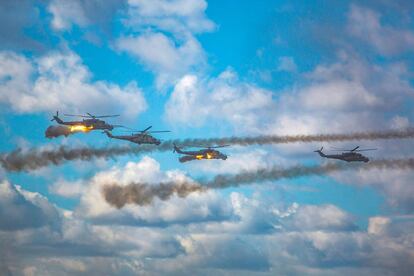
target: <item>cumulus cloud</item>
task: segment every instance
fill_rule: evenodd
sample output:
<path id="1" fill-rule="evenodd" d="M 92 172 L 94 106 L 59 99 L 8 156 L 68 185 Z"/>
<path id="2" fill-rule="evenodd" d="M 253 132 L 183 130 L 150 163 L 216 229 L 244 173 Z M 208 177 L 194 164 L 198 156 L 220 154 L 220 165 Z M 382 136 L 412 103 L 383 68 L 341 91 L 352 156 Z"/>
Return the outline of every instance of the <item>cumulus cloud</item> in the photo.
<path id="1" fill-rule="evenodd" d="M 349 54 L 341 53 L 335 63 L 318 65 L 314 70 L 306 75 L 306 82 L 292 93 L 283 93 L 276 105 L 277 112 L 271 128 L 272 133 L 319 133 L 327 130 L 337 132 L 350 128 L 354 131 L 389 127 L 388 120 L 384 115 L 384 111 L 391 112 L 398 114 L 400 110 L 400 104 L 404 101 L 410 101 L 413 89 L 407 80 L 408 70 L 404 64 L 397 63 L 380 66 L 368 63 Z"/>
<path id="2" fill-rule="evenodd" d="M 237 76 L 233 70 L 229 69 L 220 74 L 217 78 L 203 80 L 194 75 L 186 75 L 176 84 L 172 93 L 168 101 L 165 106 L 165 112 L 164 116 L 167 121 L 171 123 L 176 123 L 184 125 L 202 125 L 208 120 L 213 119 L 221 121 L 224 120 L 234 126 L 238 126 L 236 130 L 241 131 L 249 130 L 252 132 L 257 131 L 260 126 L 258 126 L 259 118 L 266 115 L 272 107 L 272 93 L 269 91 L 250 84 L 239 81 Z"/>
<path id="3" fill-rule="evenodd" d="M 50 186 L 49 187 L 49 192 L 63 197 L 72 198 L 77 198 L 81 196 L 86 185 L 84 181 L 80 180 L 73 182 L 66 181 L 63 179 L 59 179 L 58 181 Z"/>
<path id="4" fill-rule="evenodd" d="M 86 66 L 82 64 L 80 57 L 72 52 L 62 53 L 50 53 L 32 61 L 22 55 L 11 52 L 0 52 L 0 103 L 7 105 L 13 110 L 20 113 L 31 113 L 43 111 L 53 112 L 57 110 L 62 110 L 73 112 L 115 113 L 119 112 L 128 117 L 135 117 L 146 109 L 147 105 L 142 93 L 135 82 L 131 82 L 123 87 L 103 81 L 91 81 L 91 74 Z"/>
<path id="5" fill-rule="evenodd" d="M 189 223 L 196 221 L 222 220 L 232 215 L 231 209 L 228 203 L 222 201 L 222 197 L 217 192 L 195 193 L 190 195 L 184 199 L 174 196 L 169 201 L 163 201 L 155 200 L 152 205 L 145 206 L 127 205 L 122 209 L 116 209 L 108 204 L 102 194 L 102 188 L 106 185 L 113 183 L 119 183 L 126 186 L 132 182 L 156 183 L 163 182 L 173 182 L 189 180 L 182 172 L 175 170 L 165 172 L 161 171 L 159 163 L 149 157 L 144 157 L 140 162 L 129 162 L 123 167 L 114 167 L 108 170 L 100 172 L 91 178 L 80 198 L 80 205 L 75 214 L 81 217 L 88 218 L 103 224 L 111 223 L 137 225 L 147 225 L 164 226 L 169 223 Z"/>
<path id="6" fill-rule="evenodd" d="M 357 5 L 352 5 L 348 17 L 348 30 L 350 34 L 373 46 L 379 53 L 386 56 L 397 55 L 407 51 L 412 51 L 414 44 L 414 32 L 408 29 L 403 29 L 384 24 L 382 19 L 381 14 L 369 8 L 362 7 Z"/>
<path id="7" fill-rule="evenodd" d="M 0 229 L 4 231 L 12 231 L 31 228 L 36 228 L 48 225 L 53 225 L 59 220 L 59 216 L 54 207 L 50 204 L 46 198 L 37 193 L 31 193 L 22 189 L 18 186 L 14 186 L 6 180 L 3 180 L 0 184 Z"/>
<path id="8" fill-rule="evenodd" d="M 166 86 L 170 86 L 178 78 L 190 70 L 195 68 L 204 62 L 204 53 L 199 43 L 195 38 L 191 37 L 177 44 L 172 39 L 161 33 L 156 33 L 148 32 L 141 35 L 118 38 L 117 45 L 119 50 L 127 52 L 136 57 L 152 71 L 157 74 L 157 79 L 156 83 L 158 88 L 162 88 Z"/>
<path id="9" fill-rule="evenodd" d="M 206 17 L 205 12 L 208 3 L 204 0 L 175 0 L 171 1 L 157 0 L 152 1 L 140 0 L 130 0 L 128 3 L 128 17 L 125 22 L 126 25 L 138 30 L 150 27 L 158 29 L 163 31 L 170 32 L 178 36 L 185 36 L 191 33 L 196 33 L 214 30 L 214 23 Z"/>
<path id="10" fill-rule="evenodd" d="M 125 6 L 127 0 L 93 0 L 89 1 L 75 0 L 71 1 L 59 0 L 51 0 L 48 4 L 47 10 L 52 14 L 51 26 L 56 30 L 61 31 L 71 30 L 74 25 L 76 25 L 83 28 L 94 24 L 104 26 L 110 22 L 110 20 L 118 10 Z"/>
<path id="11" fill-rule="evenodd" d="M 385 200 L 391 207 L 402 210 L 406 212 L 413 213 L 414 211 L 414 189 L 412 182 L 413 173 L 409 171 L 404 171 L 398 170 L 388 171 L 377 169 L 367 172 L 358 171 L 352 175 L 339 173 L 334 175 L 334 177 L 343 183 L 358 186 L 370 186 L 374 188 L 384 195 Z"/>
<path id="12" fill-rule="evenodd" d="M 310 205 L 300 206 L 291 218 L 285 222 L 285 228 L 288 227 L 292 229 L 298 229 L 302 231 L 310 231 L 319 230 L 332 231 L 334 232 L 339 231 L 343 231 L 356 230 L 357 228 L 353 221 L 353 218 L 349 214 L 337 207 L 328 203 L 327 205 L 319 205 L 321 206 Z"/>
<path id="13" fill-rule="evenodd" d="M 105 274 L 116 275 L 123 271 L 135 275 L 144 269 L 138 264 L 147 258 L 172 258 L 183 251 L 175 236 L 162 229 L 156 231 L 146 228 L 133 228 L 121 226 L 100 226 L 92 225 L 86 220 L 77 219 L 72 212 L 60 209 L 49 202 L 47 198 L 37 193 L 32 193 L 12 184 L 5 180 L 0 185 L 0 239 L 2 243 L 0 250 L 1 257 L 0 267 L 3 271 L 8 271 L 13 275 L 21 275 L 25 273 L 32 273 L 45 275 L 56 274 L 69 275 L 101 272 Z"/>
<path id="14" fill-rule="evenodd" d="M 118 50 L 127 52 L 138 59 L 145 67 L 156 75 L 156 85 L 158 89 L 164 90 L 165 88 L 173 86 L 175 82 L 187 73 L 196 70 L 200 70 L 206 64 L 204 51 L 195 36 L 198 33 L 214 30 L 214 23 L 206 17 L 205 12 L 207 6 L 207 2 L 203 0 L 175 0 L 171 1 L 157 0 L 153 1 L 133 0 L 128 2 L 127 15 L 123 22 L 126 27 L 131 30 L 133 34 L 128 36 L 121 36 L 116 43 Z"/>
<path id="15" fill-rule="evenodd" d="M 6 265 L 4 269 L 14 274 L 28 273 L 49 274 L 59 273 L 65 275 L 92 273 L 98 271 L 108 275 L 127 274 L 157 274 L 164 273 L 187 274 L 191 272 L 199 274 L 216 272 L 220 274 L 237 273 L 289 274 L 304 272 L 318 274 L 343 274 L 344 269 L 373 272 L 372 267 L 381 274 L 397 271 L 402 274 L 406 274 L 413 269 L 412 264 L 412 222 L 411 218 L 375 217 L 370 218 L 367 232 L 356 228 L 351 215 L 334 205 L 302 205 L 295 203 L 287 206 L 280 202 L 266 201 L 263 197 L 255 195 L 248 197 L 238 193 L 231 193 L 229 205 L 234 215 L 222 221 L 202 220 L 198 221 L 193 219 L 190 225 L 170 224 L 164 228 L 135 227 L 112 224 L 104 225 L 92 225 L 86 219 L 69 211 L 61 211 L 60 227 L 45 227 L 25 228 L 21 234 L 1 231 L 0 238 L 8 244 L 7 253 L 2 251 L 3 261 Z M 146 178 L 165 176 L 163 172 L 159 175 L 150 169 L 157 166 L 153 161 L 147 160 L 121 173 L 114 169 L 110 174 L 125 180 L 138 177 L 134 169 L 139 168 Z M 10 183 L 1 183 L 0 188 L 2 201 L 15 198 L 17 190 L 27 200 L 35 202 L 39 196 L 17 188 L 13 189 Z M 194 206 L 183 205 L 183 202 L 176 202 L 177 207 L 186 209 L 188 213 Z M 47 203 L 47 199 L 43 198 L 43 204 Z M 204 217 L 200 212 L 197 216 Z M 162 212 L 162 208 L 155 211 Z"/>

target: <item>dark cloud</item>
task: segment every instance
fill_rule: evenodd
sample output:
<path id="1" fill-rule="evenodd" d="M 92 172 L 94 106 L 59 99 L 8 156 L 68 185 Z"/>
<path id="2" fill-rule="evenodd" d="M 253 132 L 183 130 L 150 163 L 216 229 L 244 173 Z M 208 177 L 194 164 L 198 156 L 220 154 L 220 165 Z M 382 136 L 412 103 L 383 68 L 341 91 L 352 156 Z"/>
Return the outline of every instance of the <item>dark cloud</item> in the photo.
<path id="1" fill-rule="evenodd" d="M 56 29 L 62 31 L 69 31 L 72 29 L 72 25 L 76 25 L 82 29 L 93 27 L 97 27 L 107 35 L 111 35 L 111 30 L 110 28 L 111 24 L 114 20 L 115 14 L 126 7 L 127 1 L 125 0 L 88 0 L 90 1 L 74 0 L 69 2 L 64 0 L 50 0 L 48 7 L 48 11 L 53 15 L 52 26 Z"/>
<path id="2" fill-rule="evenodd" d="M 39 10 L 42 5 L 48 1 L 40 0 L 23 0 L 19 1 L 9 0 L 2 0 L 0 3 L 0 35 L 1 39 L 0 44 L 0 49 L 7 49 L 40 50 L 44 48 L 43 44 L 30 37 L 27 33 L 32 32 L 41 35 L 45 35 L 44 24 L 40 21 Z"/>
<path id="3" fill-rule="evenodd" d="M 33 199 L 28 199 L 13 185 L 6 181 L 3 181 L 0 185 L 0 230 L 11 231 L 32 228 L 36 228 L 47 225 L 54 225 L 59 220 L 59 216 L 57 212 L 47 201 L 39 195 L 33 195 Z"/>

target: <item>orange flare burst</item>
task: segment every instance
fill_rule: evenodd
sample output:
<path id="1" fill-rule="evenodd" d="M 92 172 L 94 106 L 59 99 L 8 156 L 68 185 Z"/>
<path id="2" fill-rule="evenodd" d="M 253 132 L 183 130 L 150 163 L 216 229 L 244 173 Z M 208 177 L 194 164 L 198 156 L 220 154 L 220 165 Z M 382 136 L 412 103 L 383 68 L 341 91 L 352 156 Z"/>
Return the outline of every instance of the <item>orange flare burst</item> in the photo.
<path id="1" fill-rule="evenodd" d="M 92 130 L 93 128 L 93 126 L 77 125 L 72 125 L 74 126 L 70 126 L 70 131 L 73 132 L 88 132 Z"/>

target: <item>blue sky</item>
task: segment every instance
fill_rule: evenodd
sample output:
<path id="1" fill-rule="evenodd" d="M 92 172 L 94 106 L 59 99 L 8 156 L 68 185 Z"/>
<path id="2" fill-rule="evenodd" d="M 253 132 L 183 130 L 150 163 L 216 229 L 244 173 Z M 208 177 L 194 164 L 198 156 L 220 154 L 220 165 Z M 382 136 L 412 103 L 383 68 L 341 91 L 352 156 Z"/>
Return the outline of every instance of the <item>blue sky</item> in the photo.
<path id="1" fill-rule="evenodd" d="M 51 149 L 64 145 L 71 148 L 128 145 L 125 141 L 110 140 L 99 131 L 50 139 L 43 135 L 55 110 L 66 113 L 121 114 L 110 121 L 140 130 L 152 125 L 154 129 L 173 131 L 156 136 L 162 139 L 266 135 L 337 133 L 407 128 L 412 125 L 414 50 L 413 4 L 409 1 L 293 1 L 119 0 L 101 1 L 25 0 L 18 4 L 8 0 L 0 5 L 0 152 L 6 153 L 19 148 L 25 151 L 32 148 Z M 191 195 L 185 198 L 173 197 L 167 201 L 156 200 L 148 206 L 128 205 L 121 209 L 112 208 L 101 195 L 103 183 L 114 182 L 125 185 L 131 182 L 154 183 L 187 179 L 211 178 L 217 174 L 232 174 L 245 170 L 302 164 L 325 164 L 314 152 L 321 143 L 233 147 L 222 149 L 230 157 L 226 160 L 206 160 L 181 164 L 173 152 L 159 152 L 143 155 L 67 162 L 26 172 L 10 172 L 0 168 L 0 267 L 6 275 L 187 275 L 340 275 L 352 273 L 359 275 L 411 275 L 414 270 L 413 231 L 414 191 L 411 171 L 378 169 L 337 172 L 328 175 L 267 182 Z M 387 141 L 357 141 L 358 145 L 380 149 L 367 154 L 373 158 L 407 158 L 414 154 L 411 140 Z M 323 146 L 352 147 L 356 142 L 342 142 Z"/>

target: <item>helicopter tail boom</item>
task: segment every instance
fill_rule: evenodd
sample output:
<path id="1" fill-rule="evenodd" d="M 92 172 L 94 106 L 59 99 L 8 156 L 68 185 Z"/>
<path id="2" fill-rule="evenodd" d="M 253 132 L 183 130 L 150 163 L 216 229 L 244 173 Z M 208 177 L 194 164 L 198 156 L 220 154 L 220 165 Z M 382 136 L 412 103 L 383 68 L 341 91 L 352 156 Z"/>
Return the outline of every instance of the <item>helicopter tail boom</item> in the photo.
<path id="1" fill-rule="evenodd" d="M 313 151 L 316 152 L 322 157 L 326 157 L 326 156 L 323 152 L 323 147 L 322 147 L 318 150 Z"/>
<path id="2" fill-rule="evenodd" d="M 173 144 L 174 148 L 173 149 L 174 154 L 175 152 L 178 153 L 183 153 L 181 149 L 180 148 L 175 145 L 177 144 Z"/>
<path id="3" fill-rule="evenodd" d="M 59 124 L 64 124 L 63 119 L 62 121 L 59 117 L 59 113 L 57 110 L 56 113 L 51 120 L 51 121 L 55 121 Z"/>

